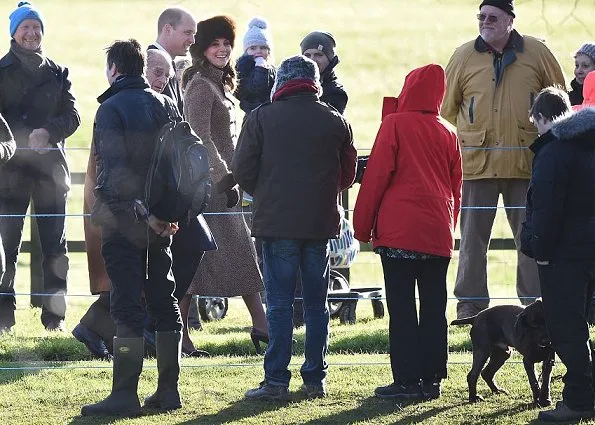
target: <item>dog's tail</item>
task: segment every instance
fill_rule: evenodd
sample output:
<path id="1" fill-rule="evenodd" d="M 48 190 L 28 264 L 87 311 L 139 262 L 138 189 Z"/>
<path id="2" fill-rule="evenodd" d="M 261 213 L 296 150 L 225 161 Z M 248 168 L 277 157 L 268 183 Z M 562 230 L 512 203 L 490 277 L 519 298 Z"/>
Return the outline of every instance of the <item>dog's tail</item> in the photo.
<path id="1" fill-rule="evenodd" d="M 473 324 L 476 317 L 477 316 L 471 316 L 469 317 L 460 319 L 456 319 L 451 322 L 450 324 L 453 325 L 464 325 Z"/>

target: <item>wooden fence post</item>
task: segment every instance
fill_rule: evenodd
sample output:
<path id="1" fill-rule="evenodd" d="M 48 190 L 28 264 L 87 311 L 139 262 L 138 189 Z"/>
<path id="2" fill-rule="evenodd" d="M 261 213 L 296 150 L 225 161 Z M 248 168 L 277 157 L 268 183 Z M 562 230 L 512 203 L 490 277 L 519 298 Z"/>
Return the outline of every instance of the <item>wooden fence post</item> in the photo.
<path id="1" fill-rule="evenodd" d="M 30 231 L 31 235 L 30 256 L 30 280 L 31 294 L 39 294 L 44 292 L 42 264 L 43 259 L 36 217 L 32 216 L 35 214 L 35 209 L 33 204 L 31 204 Z M 43 303 L 43 296 L 37 295 L 30 295 L 30 302 L 33 307 L 41 307 Z"/>

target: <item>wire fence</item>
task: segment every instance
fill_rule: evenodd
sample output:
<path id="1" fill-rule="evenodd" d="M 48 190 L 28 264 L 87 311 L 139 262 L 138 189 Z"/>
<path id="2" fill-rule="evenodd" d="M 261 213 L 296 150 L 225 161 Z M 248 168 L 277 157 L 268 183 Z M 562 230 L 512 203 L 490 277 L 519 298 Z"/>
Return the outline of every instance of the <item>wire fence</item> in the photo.
<path id="1" fill-rule="evenodd" d="M 73 365 L 68 362 L 43 361 L 38 364 L 32 364 L 9 366 L 0 366 L 0 371 L 22 371 L 20 372 L 39 370 L 71 370 L 112 369 L 111 364 L 99 365 Z M 99 295 L 86 294 L 50 293 L 33 291 L 27 292 L 0 292 L 0 296 L 62 297 L 77 298 L 95 298 Z M 185 361 L 181 367 L 188 368 L 224 368 L 247 367 L 262 367 L 261 362 L 255 363 L 219 363 L 189 364 Z M 48 218 L 62 216 L 70 218 L 83 218 L 92 216 L 82 213 L 58 214 L 39 214 L 34 212 L 27 214 L 0 214 L 0 218 Z M 464 300 L 472 301 L 487 300 L 505 301 L 510 300 L 532 300 L 537 297 L 500 296 L 502 297 L 448 297 L 447 301 Z M 500 205 L 488 206 L 473 206 L 465 205 L 460 208 L 466 210 L 506 210 L 525 209 L 525 205 L 509 206 Z M 347 362 L 345 363 L 331 363 L 330 367 L 389 366 L 391 362 Z M 461 150 L 481 150 L 488 151 L 499 150 L 513 151 L 529 149 L 525 147 L 462 147 Z M 203 214 L 206 216 L 252 215 L 250 211 L 225 211 L 221 212 L 209 212 Z M 365 296 L 357 296 L 356 301 L 382 301 L 387 300 L 382 291 L 382 295 Z M 332 302 L 354 302 L 354 297 L 343 296 L 335 294 L 328 298 Z M 42 150 L 57 150 L 88 151 L 90 147 L 50 147 Z M 73 182 L 81 185 L 84 181 L 84 173 L 75 173 Z M 195 295 L 194 298 L 203 299 L 225 298 L 232 299 L 241 299 L 241 297 L 219 297 Z M 470 365 L 472 361 L 449 361 L 448 366 L 465 365 Z M 522 364 L 522 361 L 511 361 L 506 364 Z M 31 150 L 31 148 L 23 147 L 18 147 L 17 150 Z M 357 149 L 361 152 L 367 152 L 371 149 Z M 345 208 L 346 213 L 353 212 L 353 209 Z M 295 297 L 298 301 L 303 299 L 300 297 Z M 297 363 L 289 366 L 298 367 Z M 157 366 L 147 366 L 152 369 Z M 18 364 L 22 362 L 14 361 Z"/>

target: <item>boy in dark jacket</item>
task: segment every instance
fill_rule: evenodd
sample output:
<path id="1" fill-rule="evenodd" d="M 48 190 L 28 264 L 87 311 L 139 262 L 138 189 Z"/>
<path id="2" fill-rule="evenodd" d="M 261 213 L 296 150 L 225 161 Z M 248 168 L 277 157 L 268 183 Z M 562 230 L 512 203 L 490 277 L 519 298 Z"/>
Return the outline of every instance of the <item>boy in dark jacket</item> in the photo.
<path id="1" fill-rule="evenodd" d="M 563 422 L 589 418 L 595 414 L 593 407 L 592 368 L 588 327 L 586 318 L 593 294 L 595 283 L 595 109 L 587 108 L 578 112 L 555 121 L 550 131 L 554 139 L 540 148 L 535 158 L 531 182 L 530 204 L 531 252 L 537 262 L 546 323 L 553 348 L 567 369 L 564 379 L 563 400 L 552 410 L 540 412 L 538 419 L 551 422 Z M 530 114 L 537 125 L 542 125 L 548 120 L 538 96 Z M 570 105 L 566 93 L 558 92 L 563 104 Z M 541 132 L 547 128 L 538 128 Z"/>
<path id="2" fill-rule="evenodd" d="M 329 317 L 327 298 L 329 279 L 329 262 L 328 239 L 338 237 L 340 219 L 338 194 L 352 184 L 355 175 L 356 155 L 350 126 L 338 112 L 319 100 L 319 74 L 315 63 L 303 56 L 295 56 L 282 61 L 273 90 L 272 103 L 261 106 L 249 115 L 243 127 L 231 167 L 237 182 L 245 191 L 254 196 L 252 236 L 263 238 L 264 277 L 270 340 L 264 362 L 265 378 L 260 387 L 248 391 L 245 396 L 250 399 L 287 399 L 291 374 L 288 368 L 292 352 L 292 317 L 297 274 L 300 267 L 306 328 L 305 362 L 300 371 L 303 381 L 302 390 L 308 398 L 324 397 L 327 371 L 326 354 L 328 345 Z"/>
<path id="3" fill-rule="evenodd" d="M 320 74 L 320 82 L 322 89 L 320 100 L 330 105 L 342 114 L 344 114 L 348 101 L 348 96 L 343 86 L 339 81 L 335 72 L 335 68 L 339 63 L 339 58 L 336 51 L 336 43 L 334 38 L 331 33 L 320 31 L 313 31 L 306 36 L 300 44 L 301 51 L 303 55 L 313 60 L 318 66 Z"/>
<path id="4" fill-rule="evenodd" d="M 555 121 L 571 111 L 571 107 L 568 97 L 563 90 L 553 87 L 549 87 L 542 90 L 536 98 L 530 112 L 530 118 L 538 130 L 539 136 L 529 148 L 534 154 L 532 165 L 532 169 L 534 169 L 540 153 L 547 144 L 555 139 L 551 131 Z M 522 225 L 521 236 L 521 251 L 530 258 L 534 258 L 531 247 L 532 229 L 532 212 L 533 208 L 531 180 L 527 194 L 525 221 Z"/>
<path id="5" fill-rule="evenodd" d="M 102 254 L 111 284 L 111 314 L 116 325 L 116 336 L 113 340 L 113 384 L 111 393 L 104 401 L 82 407 L 82 415 L 108 415 L 131 416 L 140 414 L 137 386 L 143 363 L 143 334 L 145 313 L 141 298 L 143 290 L 148 311 L 156 320 L 156 343 L 159 379 L 157 392 L 145 400 L 145 406 L 169 410 L 181 407 L 178 385 L 180 366 L 181 331 L 182 323 L 177 303 L 173 294 L 175 286 L 171 271 L 170 237 L 177 232 L 177 224 L 164 221 L 154 216 L 144 203 L 144 186 L 160 129 L 178 111 L 172 100 L 151 90 L 143 76 L 144 58 L 137 40 L 115 41 L 107 50 L 107 77 L 111 87 L 97 99 L 101 104 L 96 114 L 93 145 L 97 161 L 97 183 L 95 189 L 96 200 L 92 210 L 92 220 L 102 228 Z"/>

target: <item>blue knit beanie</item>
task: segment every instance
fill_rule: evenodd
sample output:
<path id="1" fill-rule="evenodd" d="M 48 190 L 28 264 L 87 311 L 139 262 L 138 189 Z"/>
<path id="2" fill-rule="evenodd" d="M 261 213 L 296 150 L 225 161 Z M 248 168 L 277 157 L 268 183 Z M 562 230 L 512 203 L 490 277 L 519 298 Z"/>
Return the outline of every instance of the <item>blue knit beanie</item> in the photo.
<path id="1" fill-rule="evenodd" d="M 243 44 L 244 52 L 250 47 L 255 46 L 265 46 L 271 50 L 272 43 L 271 36 L 267 28 L 268 28 L 267 21 L 261 18 L 256 17 L 252 19 L 248 25 L 248 29 L 245 35 L 243 40 Z"/>
<path id="2" fill-rule="evenodd" d="M 282 88 L 287 83 L 292 80 L 300 79 L 301 80 L 311 80 L 318 88 L 319 95 L 322 91 L 320 87 L 320 76 L 318 67 L 314 61 L 302 55 L 297 55 L 288 58 L 282 61 L 277 71 L 275 82 L 271 91 L 271 99 L 276 91 Z"/>
<path id="3" fill-rule="evenodd" d="M 22 1 L 18 3 L 18 7 L 11 13 L 9 17 L 10 23 L 10 33 L 11 37 L 13 37 L 18 27 L 24 20 L 29 19 L 35 19 L 40 22 L 41 26 L 42 34 L 44 31 L 43 18 L 41 12 L 30 3 L 26 1 Z"/>

